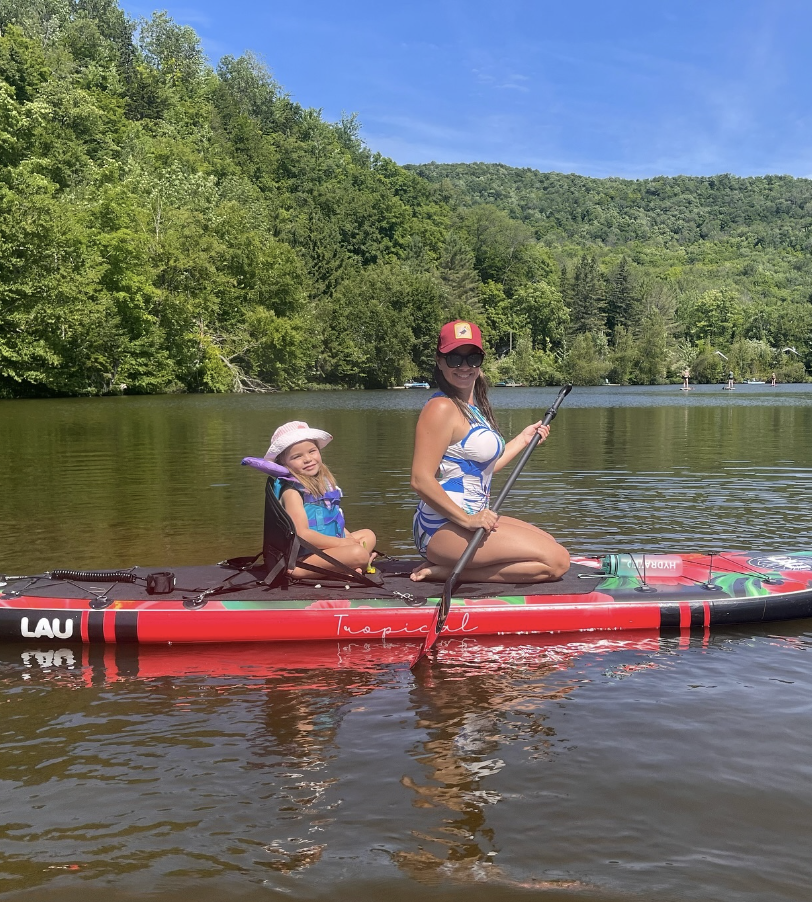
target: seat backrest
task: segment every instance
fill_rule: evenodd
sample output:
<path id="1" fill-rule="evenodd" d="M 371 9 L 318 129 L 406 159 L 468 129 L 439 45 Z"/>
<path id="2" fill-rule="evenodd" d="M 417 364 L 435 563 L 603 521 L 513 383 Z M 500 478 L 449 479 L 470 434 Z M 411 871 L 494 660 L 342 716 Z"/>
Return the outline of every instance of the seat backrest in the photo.
<path id="1" fill-rule="evenodd" d="M 268 571 L 273 570 L 280 561 L 285 561 L 285 566 L 281 568 L 282 576 L 295 561 L 296 552 L 295 547 L 297 537 L 293 522 L 276 495 L 275 488 L 276 479 L 270 475 L 266 481 L 264 515 L 263 543 L 262 550 L 264 563 Z"/>

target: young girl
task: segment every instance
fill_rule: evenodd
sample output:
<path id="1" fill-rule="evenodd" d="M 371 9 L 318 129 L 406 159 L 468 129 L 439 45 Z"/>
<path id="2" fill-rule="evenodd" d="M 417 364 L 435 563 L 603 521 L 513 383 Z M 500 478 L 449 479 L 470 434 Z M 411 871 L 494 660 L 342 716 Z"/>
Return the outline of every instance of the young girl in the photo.
<path id="1" fill-rule="evenodd" d="M 376 536 L 369 528 L 347 533 L 343 513 L 339 503 L 342 493 L 330 471 L 322 460 L 321 451 L 333 438 L 328 432 L 310 427 L 304 421 L 293 421 L 280 426 L 275 432 L 265 458 L 287 468 L 291 476 L 276 479 L 276 493 L 292 521 L 299 537 L 352 569 L 362 572 L 368 568 L 374 555 Z M 310 555 L 304 562 L 326 569 L 333 569 L 329 563 L 316 555 Z M 290 574 L 294 578 L 311 578 L 313 573 L 297 566 Z"/>

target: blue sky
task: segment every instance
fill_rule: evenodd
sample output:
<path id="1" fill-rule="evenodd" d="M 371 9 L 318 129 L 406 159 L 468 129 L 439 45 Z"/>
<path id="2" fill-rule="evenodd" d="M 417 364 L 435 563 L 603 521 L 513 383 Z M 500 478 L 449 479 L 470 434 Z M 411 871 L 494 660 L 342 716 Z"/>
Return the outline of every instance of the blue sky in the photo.
<path id="1" fill-rule="evenodd" d="M 335 121 L 344 112 L 358 114 L 367 146 L 401 163 L 482 161 L 602 177 L 648 178 L 655 175 L 778 174 L 812 177 L 812 2 L 808 0 L 554 0 L 414 0 L 404 3 L 311 0 L 298 4 L 273 0 L 196 0 L 165 7 L 176 22 L 194 27 L 212 64 L 225 54 L 258 53 L 293 99 Z M 157 6 L 122 0 L 130 16 L 149 15 Z"/>

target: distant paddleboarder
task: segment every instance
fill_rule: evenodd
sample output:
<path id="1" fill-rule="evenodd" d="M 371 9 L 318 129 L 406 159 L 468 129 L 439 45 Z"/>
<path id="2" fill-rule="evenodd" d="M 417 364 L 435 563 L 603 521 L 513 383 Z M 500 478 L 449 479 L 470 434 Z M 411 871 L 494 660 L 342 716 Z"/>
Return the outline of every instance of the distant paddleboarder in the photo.
<path id="1" fill-rule="evenodd" d="M 690 376 L 690 369 L 686 366 L 682 373 L 682 379 L 683 381 L 682 390 L 690 390 L 689 380 Z"/>
<path id="2" fill-rule="evenodd" d="M 729 371 L 728 382 L 726 388 L 728 390 L 734 390 L 734 381 L 735 383 L 733 371 Z"/>

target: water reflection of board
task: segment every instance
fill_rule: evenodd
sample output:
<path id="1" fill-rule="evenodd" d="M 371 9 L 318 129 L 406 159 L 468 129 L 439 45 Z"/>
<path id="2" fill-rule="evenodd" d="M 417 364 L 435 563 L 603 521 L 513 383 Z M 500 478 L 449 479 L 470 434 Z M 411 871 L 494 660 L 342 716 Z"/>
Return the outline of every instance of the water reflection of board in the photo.
<path id="1" fill-rule="evenodd" d="M 296 672 L 301 674 L 322 669 L 350 669 L 359 674 L 379 672 L 382 665 L 409 665 L 422 642 L 416 640 L 396 643 L 372 643 L 360 641 L 286 643 L 273 646 L 273 655 L 265 643 L 217 644 L 202 646 L 89 645 L 49 647 L 45 645 L 19 646 L 18 659 L 27 670 L 77 688 L 134 679 L 193 678 L 237 678 L 245 681 L 270 680 Z M 639 631 L 629 633 L 592 632 L 582 637 L 567 635 L 485 637 L 476 641 L 442 636 L 437 646 L 444 662 L 471 663 L 474 658 L 479 667 L 496 669 L 533 660 L 547 659 L 562 668 L 568 666 L 577 655 L 598 650 L 604 652 L 628 650 L 657 651 L 665 640 L 657 631 Z M 6 645 L 2 661 L 11 661 L 11 649 Z"/>

